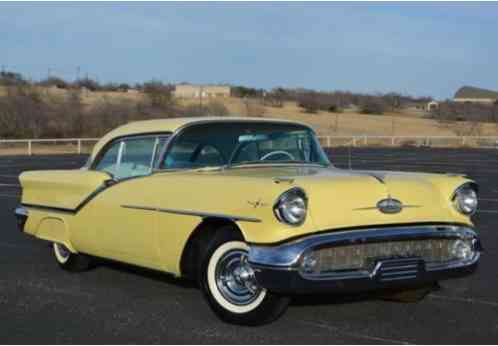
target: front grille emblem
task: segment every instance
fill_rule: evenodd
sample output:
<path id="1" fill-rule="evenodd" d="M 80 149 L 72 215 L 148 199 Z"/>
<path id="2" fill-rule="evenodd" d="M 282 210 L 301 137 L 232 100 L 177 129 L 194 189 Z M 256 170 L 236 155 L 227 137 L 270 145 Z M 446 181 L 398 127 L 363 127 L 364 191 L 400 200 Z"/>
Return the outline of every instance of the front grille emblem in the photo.
<path id="1" fill-rule="evenodd" d="M 403 205 L 401 201 L 389 197 L 386 199 L 380 200 L 377 204 L 377 209 L 383 213 L 388 214 L 395 214 L 401 212 L 403 208 Z"/>

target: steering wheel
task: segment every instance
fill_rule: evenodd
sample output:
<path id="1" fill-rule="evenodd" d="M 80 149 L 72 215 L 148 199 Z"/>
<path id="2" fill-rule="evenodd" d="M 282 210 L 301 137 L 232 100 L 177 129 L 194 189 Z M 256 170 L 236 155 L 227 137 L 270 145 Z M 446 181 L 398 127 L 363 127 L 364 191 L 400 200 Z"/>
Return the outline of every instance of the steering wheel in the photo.
<path id="1" fill-rule="evenodd" d="M 285 151 L 281 150 L 276 150 L 278 151 L 273 151 L 266 154 L 259 159 L 262 161 L 263 161 L 274 155 L 279 155 L 279 154 L 288 156 L 290 159 L 294 161 L 295 159 L 292 154 L 289 153 Z"/>

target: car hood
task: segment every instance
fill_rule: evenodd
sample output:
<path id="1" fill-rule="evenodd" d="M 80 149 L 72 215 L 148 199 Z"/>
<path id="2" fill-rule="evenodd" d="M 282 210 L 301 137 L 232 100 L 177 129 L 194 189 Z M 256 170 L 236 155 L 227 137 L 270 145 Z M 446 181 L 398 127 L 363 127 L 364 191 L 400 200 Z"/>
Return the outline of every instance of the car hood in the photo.
<path id="1" fill-rule="evenodd" d="M 451 197 L 455 189 L 467 180 L 460 176 L 440 174 L 383 171 L 349 170 L 334 168 L 324 168 L 315 166 L 265 167 L 260 166 L 225 170 L 223 175 L 262 179 L 285 188 L 300 187 L 305 191 L 309 199 L 309 211 L 313 224 L 313 228 L 322 230 L 360 226 L 367 226 L 383 224 L 393 224 L 431 222 L 445 222 L 470 223 L 469 219 L 456 212 L 451 203 Z M 400 201 L 403 209 L 397 213 L 384 213 L 377 206 L 380 201 L 391 198 Z"/>

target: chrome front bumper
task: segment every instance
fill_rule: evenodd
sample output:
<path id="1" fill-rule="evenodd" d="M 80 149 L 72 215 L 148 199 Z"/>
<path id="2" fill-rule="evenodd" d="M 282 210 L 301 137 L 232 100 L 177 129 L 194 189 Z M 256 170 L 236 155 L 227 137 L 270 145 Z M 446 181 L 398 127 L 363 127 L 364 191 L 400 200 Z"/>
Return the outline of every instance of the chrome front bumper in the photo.
<path id="1" fill-rule="evenodd" d="M 27 209 L 25 207 L 21 206 L 20 206 L 16 208 L 14 212 L 16 217 L 17 227 L 20 232 L 24 232 L 24 227 L 27 220 L 29 214 Z"/>
<path id="2" fill-rule="evenodd" d="M 468 275 L 476 269 L 481 251 L 480 242 L 474 230 L 466 226 L 446 225 L 422 225 L 418 226 L 384 227 L 366 229 L 342 231 L 314 235 L 274 246 L 252 245 L 249 252 L 248 262 L 254 270 L 258 284 L 271 291 L 290 294 L 296 293 L 335 292 L 358 292 L 386 288 L 416 286 L 455 277 Z M 320 272 L 309 271 L 305 264 L 307 255 L 325 249 L 330 253 L 355 246 L 367 248 L 386 246 L 389 250 L 389 244 L 416 244 L 423 243 L 446 244 L 458 240 L 466 242 L 472 249 L 465 258 L 456 258 L 438 263 L 425 261 L 421 253 L 401 246 L 402 251 L 393 251 L 393 245 L 389 251 L 373 252 L 368 266 Z"/>

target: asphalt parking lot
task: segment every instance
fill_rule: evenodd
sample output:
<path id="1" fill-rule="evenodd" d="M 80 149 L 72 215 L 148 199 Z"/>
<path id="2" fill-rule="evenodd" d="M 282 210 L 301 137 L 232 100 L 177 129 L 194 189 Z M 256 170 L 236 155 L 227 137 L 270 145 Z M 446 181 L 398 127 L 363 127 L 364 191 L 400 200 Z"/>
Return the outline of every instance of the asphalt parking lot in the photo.
<path id="1" fill-rule="evenodd" d="M 0 156 L 0 215 L 2 222 L 0 237 L 0 343 L 236 343 L 328 343 L 414 343 L 477 344 L 498 342 L 498 231 L 495 226 L 498 218 L 498 150 L 400 148 L 396 149 L 355 148 L 351 152 L 352 168 L 434 172 L 449 172 L 467 174 L 480 184 L 480 209 L 474 218 L 485 249 L 478 272 L 471 277 L 443 282 L 442 289 L 430 294 L 423 302 L 407 304 L 383 301 L 372 297 L 301 297 L 295 300 L 285 315 L 273 324 L 256 328 L 250 328 L 227 325 L 219 321 L 209 309 L 200 292 L 189 284 L 160 273 L 151 272 L 124 265 L 105 263 L 88 272 L 77 274 L 65 273 L 58 268 L 47 244 L 16 232 L 13 210 L 19 202 L 20 193 L 17 176 L 24 170 L 78 168 L 85 160 L 85 156 Z M 349 167 L 348 149 L 331 149 L 330 154 L 333 162 L 339 167 Z"/>

